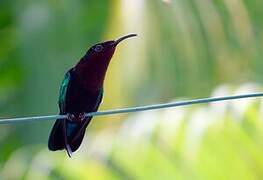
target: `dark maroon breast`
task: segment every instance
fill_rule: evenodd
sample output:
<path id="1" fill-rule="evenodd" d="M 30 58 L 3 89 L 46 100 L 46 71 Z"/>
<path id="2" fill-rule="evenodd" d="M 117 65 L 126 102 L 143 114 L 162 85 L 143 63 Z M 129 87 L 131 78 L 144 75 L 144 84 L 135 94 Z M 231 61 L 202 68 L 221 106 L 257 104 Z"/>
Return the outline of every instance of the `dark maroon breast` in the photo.
<path id="1" fill-rule="evenodd" d="M 69 113 L 76 114 L 76 115 L 83 112 L 91 112 L 95 110 L 97 110 L 99 103 L 101 103 L 97 101 L 100 101 L 100 92 L 99 90 L 97 91 L 92 90 L 87 87 L 83 86 L 85 83 L 80 83 L 78 78 L 77 80 L 73 73 L 71 81 L 67 90 L 66 99 L 66 112 Z"/>

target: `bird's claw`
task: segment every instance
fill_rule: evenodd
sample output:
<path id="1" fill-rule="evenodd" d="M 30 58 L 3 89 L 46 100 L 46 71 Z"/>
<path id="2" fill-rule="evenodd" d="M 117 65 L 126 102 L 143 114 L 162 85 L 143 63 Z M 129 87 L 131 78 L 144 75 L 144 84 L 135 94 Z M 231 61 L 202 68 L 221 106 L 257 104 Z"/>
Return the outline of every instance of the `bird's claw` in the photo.
<path id="1" fill-rule="evenodd" d="M 83 113 L 80 113 L 78 117 L 80 118 L 78 118 L 80 122 L 84 121 L 86 118 L 84 111 Z"/>
<path id="2" fill-rule="evenodd" d="M 70 114 L 72 113 L 67 114 L 67 118 L 69 121 L 76 122 L 80 122 L 84 121 L 86 117 L 84 112 L 82 113 L 80 113 L 77 117 L 73 114 Z"/>
<path id="3" fill-rule="evenodd" d="M 74 121 L 76 119 L 74 114 L 69 114 L 71 113 L 67 114 L 67 119 L 70 121 Z"/>

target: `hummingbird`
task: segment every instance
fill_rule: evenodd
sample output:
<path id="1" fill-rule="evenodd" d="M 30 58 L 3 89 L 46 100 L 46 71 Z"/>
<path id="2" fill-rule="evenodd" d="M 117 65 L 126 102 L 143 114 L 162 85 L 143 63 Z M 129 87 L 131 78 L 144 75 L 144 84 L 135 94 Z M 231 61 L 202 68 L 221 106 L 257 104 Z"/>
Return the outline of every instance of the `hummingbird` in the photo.
<path id="1" fill-rule="evenodd" d="M 127 34 L 129 35 L 123 36 L 116 40 L 112 40 L 99 43 L 92 46 L 74 67 L 69 70 L 65 75 L 60 87 L 58 105 L 59 105 L 60 115 L 67 115 L 68 118 L 62 119 L 57 119 L 51 131 L 48 142 L 48 147 L 50 151 L 65 150 L 70 158 L 73 152 L 77 150 L 81 144 L 85 134 L 86 129 L 93 117 L 85 117 L 85 113 L 96 112 L 98 109 L 103 97 L 103 85 L 106 73 L 107 70 L 112 57 L 118 44 L 124 40 L 138 35 L 134 34 Z"/>

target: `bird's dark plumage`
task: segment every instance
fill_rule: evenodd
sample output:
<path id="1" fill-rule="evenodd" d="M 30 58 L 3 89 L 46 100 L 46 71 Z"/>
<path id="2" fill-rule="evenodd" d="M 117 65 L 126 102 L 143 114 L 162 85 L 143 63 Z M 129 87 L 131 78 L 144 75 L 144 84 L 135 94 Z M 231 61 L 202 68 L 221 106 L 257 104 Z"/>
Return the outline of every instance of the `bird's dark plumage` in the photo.
<path id="1" fill-rule="evenodd" d="M 59 107 L 61 115 L 69 114 L 73 118 L 69 119 L 56 120 L 49 137 L 48 148 L 53 151 L 66 149 L 69 156 L 71 156 L 72 152 L 76 151 L 80 146 L 84 136 L 86 128 L 93 117 L 83 117 L 83 113 L 93 112 L 97 110 L 102 100 L 103 94 L 103 84 L 106 72 L 111 59 L 115 51 L 117 44 L 123 40 L 130 37 L 135 36 L 135 34 L 131 34 L 126 36 L 122 37 L 115 41 L 108 41 L 97 44 L 91 47 L 74 68 L 70 69 L 66 74 L 61 84 L 59 95 Z"/>
<path id="2" fill-rule="evenodd" d="M 94 91 L 89 91 L 82 86 L 76 79 L 74 69 L 70 69 L 66 74 L 60 88 L 59 106 L 60 110 L 60 114 L 70 114 L 77 115 L 84 112 L 90 112 L 97 111 L 102 99 L 103 95 L 103 90 L 102 88 L 97 91 L 93 92 Z M 66 119 L 60 120 L 56 120 L 50 135 L 49 142 L 48 146 L 50 150 L 63 150 L 65 147 L 65 140 L 67 140 L 72 152 L 76 151 L 79 147 L 85 134 L 85 130 L 90 121 L 93 117 L 87 117 L 84 121 L 80 122 L 72 122 Z M 63 135 L 66 134 L 66 137 Z M 66 130 L 66 132 L 63 131 Z"/>

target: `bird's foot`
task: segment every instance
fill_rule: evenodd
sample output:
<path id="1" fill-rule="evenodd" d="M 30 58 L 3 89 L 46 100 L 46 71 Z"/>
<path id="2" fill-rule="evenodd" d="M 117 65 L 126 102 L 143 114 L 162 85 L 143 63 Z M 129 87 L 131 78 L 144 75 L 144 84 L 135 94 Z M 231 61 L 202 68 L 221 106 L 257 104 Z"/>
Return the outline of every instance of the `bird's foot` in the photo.
<path id="1" fill-rule="evenodd" d="M 67 116 L 68 116 L 67 119 L 72 122 L 81 122 L 85 120 L 86 119 L 85 112 L 81 112 L 83 113 L 79 113 L 79 115 L 75 116 L 74 114 L 68 113 Z"/>
<path id="2" fill-rule="evenodd" d="M 68 120 L 73 122 L 76 118 L 74 114 L 69 113 L 68 112 L 67 117 Z"/>
<path id="3" fill-rule="evenodd" d="M 85 112 L 83 112 L 78 115 L 78 120 L 81 122 L 85 120 L 86 119 Z"/>

